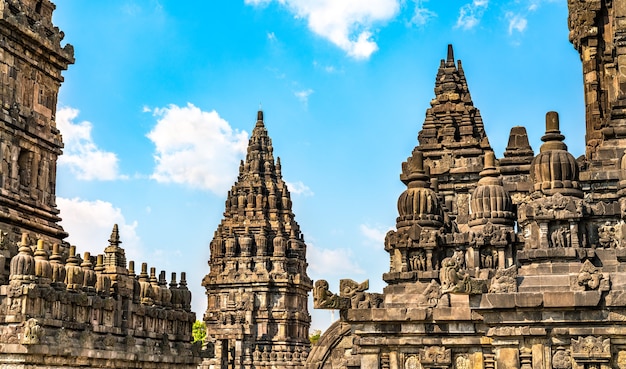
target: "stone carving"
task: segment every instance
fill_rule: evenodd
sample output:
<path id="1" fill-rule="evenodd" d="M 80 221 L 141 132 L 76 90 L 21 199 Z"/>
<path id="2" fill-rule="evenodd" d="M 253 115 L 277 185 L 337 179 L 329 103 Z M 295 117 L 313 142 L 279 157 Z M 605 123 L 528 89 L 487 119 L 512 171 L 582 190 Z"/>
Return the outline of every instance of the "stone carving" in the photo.
<path id="1" fill-rule="evenodd" d="M 626 369 L 626 351 L 619 351 L 617 357 L 616 362 L 618 369 Z"/>
<path id="2" fill-rule="evenodd" d="M 497 269 L 495 276 L 491 280 L 491 284 L 489 288 L 489 293 L 512 293 L 517 292 L 517 283 L 516 279 L 517 275 L 517 266 L 512 266 L 505 269 Z"/>
<path id="3" fill-rule="evenodd" d="M 44 335 L 44 329 L 35 318 L 31 318 L 24 323 L 23 333 L 21 343 L 27 345 L 36 344 L 40 343 L 41 339 Z"/>
<path id="4" fill-rule="evenodd" d="M 586 260 L 580 270 L 576 278 L 576 283 L 573 287 L 577 290 L 599 290 L 605 291 L 609 290 L 609 281 L 607 277 L 602 273 L 588 260 Z"/>
<path id="5" fill-rule="evenodd" d="M 492 248 L 485 248 L 480 250 L 480 254 L 481 264 L 481 268 L 493 269 L 497 268 L 499 255 L 497 250 Z"/>
<path id="6" fill-rule="evenodd" d="M 581 337 L 571 340 L 571 352 L 573 357 L 594 358 L 610 357 L 611 353 L 610 346 L 611 346 L 609 338 L 604 339 L 601 337 L 588 336 L 586 337 Z"/>
<path id="7" fill-rule="evenodd" d="M 471 369 L 471 363 L 467 355 L 459 355 L 456 357 L 455 364 L 455 369 Z"/>
<path id="8" fill-rule="evenodd" d="M 622 237 L 621 232 L 621 227 L 612 224 L 612 223 L 608 221 L 603 225 L 598 228 L 598 240 L 601 247 L 606 248 L 614 248 L 618 246 L 620 241 Z"/>
<path id="9" fill-rule="evenodd" d="M 442 296 L 441 287 L 436 280 L 431 280 L 431 281 L 426 288 L 422 293 L 418 302 L 420 306 L 434 307 L 438 304 L 439 300 Z"/>
<path id="10" fill-rule="evenodd" d="M 347 309 L 351 306 L 349 298 L 342 297 L 335 294 L 329 291 L 329 286 L 327 281 L 323 280 L 317 280 L 314 287 L 313 291 L 314 303 L 314 307 L 318 309 L 338 309 L 340 310 Z"/>
<path id="11" fill-rule="evenodd" d="M 572 362 L 569 351 L 561 347 L 559 347 L 552 357 L 552 364 L 554 369 L 572 369 Z"/>
<path id="12" fill-rule="evenodd" d="M 441 293 L 456 293 L 479 294 L 486 291 L 486 285 L 485 281 L 481 281 L 471 277 L 465 270 L 461 270 L 456 259 L 452 257 L 448 257 L 443 260 L 439 276 L 441 284 Z"/>
<path id="13" fill-rule="evenodd" d="M 452 361 L 451 356 L 451 350 L 441 346 L 430 346 L 420 350 L 420 362 L 423 364 L 435 364 L 439 365 L 444 364 L 450 365 Z"/>
<path id="14" fill-rule="evenodd" d="M 559 227 L 552 231 L 550 237 L 551 243 L 551 247 L 556 248 L 562 248 L 569 247 L 571 244 L 569 237 L 571 232 L 565 227 Z"/>
<path id="15" fill-rule="evenodd" d="M 410 257 L 409 260 L 410 270 L 415 271 L 425 271 L 427 270 L 426 265 L 426 254 L 425 250 L 421 249 L 419 249 L 413 253 Z"/>
<path id="16" fill-rule="evenodd" d="M 382 301 L 381 297 L 377 294 L 373 294 L 365 292 L 369 287 L 369 279 L 359 284 L 359 283 L 349 279 L 342 279 L 340 282 L 340 298 L 345 298 L 349 299 L 351 308 L 355 309 L 359 308 L 359 309 L 375 307 L 378 307 Z"/>
<path id="17" fill-rule="evenodd" d="M 418 357 L 414 355 L 412 355 L 408 357 L 405 362 L 405 368 L 408 369 L 422 369 L 422 366 L 420 362 Z"/>

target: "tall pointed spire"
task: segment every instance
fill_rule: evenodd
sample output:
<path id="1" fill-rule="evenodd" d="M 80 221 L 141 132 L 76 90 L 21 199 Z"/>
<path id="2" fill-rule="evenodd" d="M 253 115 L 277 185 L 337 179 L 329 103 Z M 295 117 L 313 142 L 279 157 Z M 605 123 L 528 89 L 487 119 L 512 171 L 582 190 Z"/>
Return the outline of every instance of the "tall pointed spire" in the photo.
<path id="1" fill-rule="evenodd" d="M 466 205 L 471 191 L 477 184 L 483 165 L 485 152 L 492 151 L 486 135 L 480 111 L 474 106 L 461 61 L 455 63 L 453 46 L 448 44 L 446 60 L 442 59 L 437 73 L 434 90 L 435 96 L 426 112 L 423 127 L 418 136 L 419 150 L 424 154 L 424 164 L 431 168 L 431 177 L 437 180 L 447 207 L 460 223 L 467 223 L 469 209 Z"/>
<path id="2" fill-rule="evenodd" d="M 245 160 L 240 165 L 238 179 L 229 192 L 225 206 L 224 218 L 216 230 L 210 246 L 211 255 L 209 261 L 210 271 L 203 281 L 208 297 L 208 306 L 205 316 L 208 336 L 250 352 L 260 349 L 282 352 L 294 352 L 296 348 L 308 350 L 308 333 L 310 318 L 307 312 L 307 292 L 312 289 L 312 283 L 306 272 L 305 244 L 291 208 L 291 198 L 286 184 L 282 177 L 280 159 L 274 160 L 272 142 L 265 127 L 263 110 L 258 110 L 256 123 L 250 138 Z M 223 324 L 235 324 L 246 333 L 254 323 L 262 328 L 242 337 L 230 334 L 236 330 L 223 330 Z M 228 347 L 221 346 L 217 349 L 227 353 Z M 260 305 L 254 301 L 264 301 Z"/>

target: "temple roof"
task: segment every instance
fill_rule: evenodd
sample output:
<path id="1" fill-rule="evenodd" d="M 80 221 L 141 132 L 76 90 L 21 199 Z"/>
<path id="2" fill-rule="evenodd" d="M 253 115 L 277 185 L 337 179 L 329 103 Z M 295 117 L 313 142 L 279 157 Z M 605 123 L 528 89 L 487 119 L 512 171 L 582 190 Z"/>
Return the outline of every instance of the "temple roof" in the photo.
<path id="1" fill-rule="evenodd" d="M 456 147 L 460 144 L 464 147 L 479 146 L 483 148 L 490 147 L 486 136 L 480 111 L 474 106 L 460 59 L 455 65 L 454 53 L 452 45 L 448 45 L 447 59 L 441 60 L 436 79 L 434 91 L 436 96 L 431 102 L 431 108 L 427 109 L 423 128 L 418 137 L 420 145 L 435 146 L 441 148 Z"/>

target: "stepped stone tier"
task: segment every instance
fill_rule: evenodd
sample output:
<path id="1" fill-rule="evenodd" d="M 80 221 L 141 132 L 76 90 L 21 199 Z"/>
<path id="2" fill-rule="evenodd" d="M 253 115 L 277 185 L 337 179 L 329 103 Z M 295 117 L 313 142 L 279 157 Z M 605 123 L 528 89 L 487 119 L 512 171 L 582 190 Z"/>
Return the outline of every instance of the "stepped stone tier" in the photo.
<path id="1" fill-rule="evenodd" d="M 93 257 L 87 251 L 82 258 L 76 252 L 76 247 L 71 245 L 67 259 L 62 255 L 58 244 L 48 245 L 40 238 L 35 245 L 26 232 L 18 244 L 4 243 L 7 248 L 19 248 L 17 254 L 8 260 L 10 271 L 7 282 L 0 284 L 0 367 L 8 369 L 29 368 L 72 368 L 76 367 L 99 368 L 196 368 L 198 360 L 198 347 L 191 344 L 191 329 L 196 315 L 190 311 L 191 298 L 184 272 L 178 284 L 174 272 L 168 287 L 163 270 L 157 279 L 156 271 L 143 262 L 139 276 L 135 275 L 134 262 L 130 261 L 128 269 L 116 224 L 104 253 Z"/>
<path id="2" fill-rule="evenodd" d="M 333 293 L 324 279 L 316 281 L 313 293 L 315 308 L 340 310 L 340 320 L 333 324 L 312 349 L 305 366 L 310 369 L 353 368 L 382 369 L 417 369 L 436 368 L 459 369 L 599 369 L 626 368 L 626 158 L 620 151 L 616 161 L 594 161 L 603 164 L 599 168 L 620 173 L 613 192 L 603 188 L 597 191 L 599 181 L 590 174 L 586 159 L 577 161 L 567 150 L 556 111 L 546 113 L 546 129 L 538 155 L 533 154 L 524 127 L 513 127 L 504 157 L 498 161 L 489 146 L 468 93 L 452 92 L 468 90 L 459 63 L 455 65 L 450 46 L 447 60 L 443 61 L 437 75 L 436 95 L 418 138 L 419 143 L 402 167 L 400 179 L 408 188 L 399 196 L 396 229 L 388 232 L 384 247 L 390 256 L 390 270 L 382 275 L 387 284 L 382 294 L 367 292 L 368 282 L 340 280 L 340 293 Z M 605 21 L 615 11 L 626 9 L 626 1 L 570 1 L 570 8 L 601 6 Z M 471 132 L 462 140 L 459 110 L 474 117 Z M 460 148 L 470 141 L 473 148 L 464 151 Z M 450 189 L 461 189 L 453 193 L 444 191 L 443 183 Z M 443 102 L 449 106 L 433 113 Z M 613 128 L 613 121 L 605 119 L 604 124 Z M 456 205 L 450 205 L 451 196 L 456 196 Z M 456 176 L 457 170 L 464 171 L 464 176 Z"/>
<path id="3" fill-rule="evenodd" d="M 306 244 L 294 216 L 289 191 L 282 177 L 280 158 L 274 161 L 272 144 L 263 120 L 263 112 L 259 111 L 254 129 L 250 138 L 245 161 L 241 162 L 238 179 L 228 194 L 223 218 L 210 244 L 210 272 L 205 277 L 202 283 L 208 294 L 208 306 L 204 316 L 208 336 L 215 346 L 215 356 L 202 364 L 207 368 L 302 368 L 310 349 L 308 337 L 311 318 L 307 309 L 308 292 L 312 289 L 312 282 L 306 274 Z"/>

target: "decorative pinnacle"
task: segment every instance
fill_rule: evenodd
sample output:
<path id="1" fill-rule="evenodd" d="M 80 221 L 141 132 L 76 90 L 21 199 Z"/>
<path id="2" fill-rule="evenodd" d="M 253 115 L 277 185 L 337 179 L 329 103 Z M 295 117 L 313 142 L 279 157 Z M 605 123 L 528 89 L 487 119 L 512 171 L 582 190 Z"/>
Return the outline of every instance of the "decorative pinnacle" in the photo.
<path id="1" fill-rule="evenodd" d="M 114 224 L 113 228 L 109 241 L 110 245 L 115 246 L 117 246 L 123 242 L 121 241 L 120 240 L 118 226 L 118 224 Z"/>
<path id="2" fill-rule="evenodd" d="M 554 111 L 549 111 L 551 112 L 546 113 L 546 130 L 545 134 L 541 139 L 544 143 L 540 148 L 540 152 L 552 150 L 567 150 L 567 145 L 563 141 L 565 138 L 565 136 L 561 134 L 560 129 L 559 117 L 558 113 Z"/>
<path id="3" fill-rule="evenodd" d="M 446 62 L 449 63 L 454 63 L 454 53 L 452 44 L 448 44 L 447 57 Z"/>
<path id="4" fill-rule="evenodd" d="M 260 109 L 257 113 L 257 120 L 256 125 L 257 127 L 261 127 L 264 126 L 264 122 L 263 124 L 264 118 L 263 111 L 261 110 Z"/>
<path id="5" fill-rule="evenodd" d="M 499 171 L 496 166 L 495 153 L 492 151 L 486 151 L 484 158 L 484 166 L 483 170 L 479 173 L 481 177 L 479 184 L 489 185 L 492 184 L 501 184 L 499 177 Z"/>

